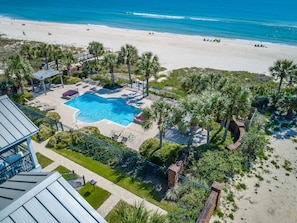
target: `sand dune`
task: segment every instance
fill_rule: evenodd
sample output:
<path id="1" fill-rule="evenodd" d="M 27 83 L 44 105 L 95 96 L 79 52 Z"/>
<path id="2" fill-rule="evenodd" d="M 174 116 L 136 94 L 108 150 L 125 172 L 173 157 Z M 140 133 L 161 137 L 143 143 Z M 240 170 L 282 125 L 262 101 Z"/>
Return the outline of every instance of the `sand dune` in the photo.
<path id="1" fill-rule="evenodd" d="M 156 33 L 150 34 L 146 31 L 142 31 L 112 28 L 100 26 L 96 26 L 39 22 L 20 20 L 15 20 L 7 18 L 0 18 L 0 34 L 13 38 L 28 40 L 40 41 L 49 43 L 68 44 L 85 47 L 92 41 L 98 41 L 104 44 L 105 47 L 109 47 L 116 51 L 122 46 L 127 43 L 131 44 L 137 47 L 140 52 L 151 51 L 159 56 L 160 61 L 163 67 L 170 69 L 185 67 L 194 67 L 214 68 L 228 70 L 247 71 L 259 73 L 268 74 L 268 67 L 272 65 L 276 59 L 288 59 L 297 61 L 297 47 L 292 46 L 241 40 L 221 39 L 220 43 L 202 40 L 212 40 L 215 38 L 207 37 L 181 35 L 165 33 Z M 266 47 L 255 47 L 255 44 L 262 44 Z"/>

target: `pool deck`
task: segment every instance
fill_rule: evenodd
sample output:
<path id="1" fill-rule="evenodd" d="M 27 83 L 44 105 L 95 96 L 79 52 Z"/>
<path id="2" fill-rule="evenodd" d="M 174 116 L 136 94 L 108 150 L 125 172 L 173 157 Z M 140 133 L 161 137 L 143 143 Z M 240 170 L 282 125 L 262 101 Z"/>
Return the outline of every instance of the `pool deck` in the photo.
<path id="1" fill-rule="evenodd" d="M 54 88 L 45 95 L 40 93 L 35 95 L 40 102 L 56 106 L 55 112 L 59 113 L 62 123 L 70 128 L 77 129 L 87 126 L 96 126 L 103 135 L 110 137 L 115 133 L 120 135 L 114 139 L 125 144 L 126 146 L 134 150 L 138 151 L 141 144 L 147 139 L 157 137 L 159 132 L 156 123 L 150 129 L 146 130 L 139 124 L 133 122 L 127 126 L 124 126 L 108 120 L 104 120 L 94 123 L 84 123 L 76 120 L 75 113 L 79 110 L 63 104 L 69 100 L 61 98 L 63 93 L 69 90 L 77 90 L 80 96 L 81 95 L 87 92 L 92 93 L 101 97 L 110 98 L 122 98 L 129 104 L 140 108 L 149 107 L 152 103 L 155 97 L 148 97 L 142 98 L 142 88 L 140 91 L 136 88 L 124 87 L 119 89 L 111 90 L 105 89 L 99 86 L 90 85 L 86 87 L 87 86 L 83 84 L 78 85 L 64 85 L 64 88 L 60 87 Z M 175 128 L 167 129 L 165 133 L 164 140 L 172 143 L 187 144 L 188 136 L 179 134 L 179 131 Z M 206 131 L 200 128 L 195 134 L 193 141 L 193 145 L 197 146 L 206 143 Z"/>
<path id="2" fill-rule="evenodd" d="M 128 104 L 141 108 L 150 106 L 152 104 L 152 100 L 146 98 L 142 98 L 142 91 L 137 91 L 137 88 L 124 87 L 120 89 L 110 90 L 97 86 L 95 91 L 92 85 L 86 87 L 82 84 L 78 86 L 76 85 L 64 85 L 64 88 L 60 87 L 54 88 L 47 92 L 47 94 L 39 94 L 35 96 L 41 103 L 45 103 L 58 106 L 53 110 L 61 115 L 61 120 L 63 124 L 71 128 L 76 129 L 86 126 L 96 126 L 100 130 L 101 134 L 111 137 L 113 132 L 119 132 L 120 134 L 116 141 L 120 142 L 125 140 L 126 146 L 137 151 L 138 151 L 141 144 L 147 139 L 157 136 L 158 132 L 157 126 L 153 125 L 149 130 L 144 130 L 140 124 L 133 122 L 127 126 L 123 126 L 114 122 L 108 120 L 104 120 L 94 123 L 84 123 L 79 121 L 75 119 L 75 114 L 78 110 L 64 104 L 68 100 L 62 98 L 62 94 L 68 90 L 77 90 L 80 96 L 81 95 L 87 92 L 92 93 L 101 97 L 110 98 L 121 98 L 125 99 Z M 127 140 L 124 139 L 129 136 Z"/>

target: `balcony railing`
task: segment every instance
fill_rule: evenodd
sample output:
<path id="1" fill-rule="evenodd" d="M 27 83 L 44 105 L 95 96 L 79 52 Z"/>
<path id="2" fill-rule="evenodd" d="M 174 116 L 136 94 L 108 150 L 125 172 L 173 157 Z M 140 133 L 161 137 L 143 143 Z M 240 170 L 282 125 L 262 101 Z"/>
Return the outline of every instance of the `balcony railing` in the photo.
<path id="1" fill-rule="evenodd" d="M 3 165 L 4 163 L 0 166 L 0 184 L 11 178 L 17 174 L 21 172 L 28 172 L 34 169 L 34 164 L 30 153 L 28 153 L 16 161 L 6 165 Z"/>

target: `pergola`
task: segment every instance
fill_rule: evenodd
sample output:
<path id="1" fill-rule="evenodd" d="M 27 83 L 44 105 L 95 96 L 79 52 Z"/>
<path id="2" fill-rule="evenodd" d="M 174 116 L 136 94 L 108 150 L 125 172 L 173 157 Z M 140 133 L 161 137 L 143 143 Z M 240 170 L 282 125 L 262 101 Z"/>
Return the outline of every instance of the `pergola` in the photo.
<path id="1" fill-rule="evenodd" d="M 43 69 L 35 73 L 34 74 L 34 79 L 40 80 L 42 83 L 42 84 L 44 91 L 45 95 L 46 93 L 46 89 L 44 81 L 47 77 L 48 78 L 58 75 L 60 75 L 62 87 L 64 87 L 63 84 L 62 72 L 58 70 L 48 69 Z"/>

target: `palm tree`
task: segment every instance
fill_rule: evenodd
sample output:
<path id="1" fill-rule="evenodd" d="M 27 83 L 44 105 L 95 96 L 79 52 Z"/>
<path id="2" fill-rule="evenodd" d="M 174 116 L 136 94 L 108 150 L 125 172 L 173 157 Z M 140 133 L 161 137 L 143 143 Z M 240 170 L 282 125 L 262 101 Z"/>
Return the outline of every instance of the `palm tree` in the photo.
<path id="1" fill-rule="evenodd" d="M 69 52 L 64 53 L 62 60 L 62 63 L 66 66 L 67 70 L 67 73 L 70 77 L 71 73 L 71 68 L 72 64 L 76 63 L 77 61 L 77 60 L 74 56 L 72 52 L 68 51 Z"/>
<path id="2" fill-rule="evenodd" d="M 202 74 L 196 73 L 192 73 L 186 76 L 186 77 L 182 79 L 182 82 L 181 84 L 183 91 L 184 89 L 187 94 L 197 94 L 202 92 L 206 87 L 206 83 Z"/>
<path id="3" fill-rule="evenodd" d="M 44 57 L 46 64 L 46 69 L 49 69 L 48 62 L 49 64 L 49 55 L 51 51 L 52 47 L 53 46 L 45 43 L 40 43 L 37 47 L 37 52 L 39 55 Z"/>
<path id="4" fill-rule="evenodd" d="M 128 65 L 127 66 L 129 77 L 130 85 L 132 89 L 132 84 L 131 69 L 131 65 L 135 64 L 137 62 L 138 58 L 138 53 L 137 48 L 131 45 L 127 44 L 126 45 L 121 47 L 121 51 L 119 53 L 119 59 L 120 63 L 124 64 Z"/>
<path id="5" fill-rule="evenodd" d="M 279 94 L 281 89 L 282 83 L 285 80 L 291 77 L 291 76 L 296 69 L 296 65 L 293 64 L 293 61 L 291 61 L 284 59 L 286 60 L 277 60 L 272 67 L 269 67 L 269 71 L 270 71 L 272 76 L 277 80 L 279 79 L 279 81 L 278 94 Z"/>
<path id="6" fill-rule="evenodd" d="M 94 55 L 96 59 L 97 64 L 98 63 L 99 57 L 103 55 L 104 53 L 104 47 L 102 43 L 94 41 L 90 42 L 88 47 L 89 53 Z"/>
<path id="7" fill-rule="evenodd" d="M 222 117 L 226 114 L 226 98 L 222 97 L 221 98 L 221 93 L 217 92 L 210 93 L 206 92 L 204 93 L 198 98 L 198 102 L 197 106 L 200 112 L 199 120 L 199 124 L 203 127 L 207 127 L 207 145 L 211 144 L 210 143 L 210 127 L 211 123 Z"/>
<path id="8" fill-rule="evenodd" d="M 229 129 L 230 121 L 234 118 L 239 117 L 244 118 L 248 115 L 251 105 L 251 98 L 250 91 L 242 86 L 236 83 L 231 83 L 233 84 L 228 85 L 223 96 L 225 96 L 226 97 L 228 102 L 226 114 L 227 124 L 226 122 L 225 131 L 222 140 L 223 141 L 226 139 L 228 130 Z"/>
<path id="9" fill-rule="evenodd" d="M 26 59 L 30 61 L 31 64 L 31 60 L 33 60 L 35 56 L 35 52 L 34 49 L 31 44 L 24 44 L 21 46 L 20 53 L 20 54 L 24 56 Z M 31 65 L 32 67 L 32 64 Z"/>
<path id="10" fill-rule="evenodd" d="M 55 61 L 56 69 L 57 70 L 59 70 L 59 60 L 61 60 L 62 59 L 64 55 L 62 49 L 58 46 L 60 45 L 53 45 L 51 55 L 52 59 Z"/>
<path id="11" fill-rule="evenodd" d="M 33 63 L 32 62 L 34 58 L 36 53 L 34 48 L 33 48 L 31 44 L 24 44 L 21 46 L 20 53 L 20 54 L 24 56 L 29 62 L 31 66 L 32 67 L 33 67 Z M 34 78 L 32 75 L 32 79 L 29 81 L 31 81 L 31 85 L 34 92 L 34 87 L 33 78 Z"/>
<path id="12" fill-rule="evenodd" d="M 214 73 L 211 73 L 204 76 L 204 81 L 206 86 L 206 90 L 208 90 L 210 92 L 219 91 L 223 86 L 224 88 L 225 81 L 222 75 Z"/>
<path id="13" fill-rule="evenodd" d="M 118 58 L 117 54 L 113 53 L 110 53 L 106 54 L 103 58 L 102 63 L 103 67 L 108 68 L 111 75 L 112 85 L 113 88 L 115 84 L 114 83 L 114 69 L 118 64 Z"/>
<path id="14" fill-rule="evenodd" d="M 146 80 L 146 91 L 147 97 L 149 94 L 149 77 L 150 79 L 151 75 L 155 75 L 160 69 L 160 65 L 158 57 L 151 52 L 145 52 L 147 53 L 143 53 L 141 57 L 139 59 L 137 63 L 137 67 L 136 72 L 144 76 Z"/>
<path id="15" fill-rule="evenodd" d="M 14 56 L 10 56 L 6 62 L 6 68 L 4 72 L 5 75 L 8 81 L 12 81 L 16 85 L 18 89 L 20 89 L 22 94 L 24 93 L 23 84 L 24 80 L 29 80 L 33 78 L 33 70 L 28 60 L 23 57 L 24 56 L 18 55 L 12 55 Z"/>
<path id="16" fill-rule="evenodd" d="M 88 70 L 89 75 L 90 74 L 94 74 L 93 73 L 94 70 L 98 70 L 99 68 L 97 62 L 94 60 L 87 60 L 89 61 L 85 61 L 83 64 L 83 68 L 87 70 Z"/>
<path id="17" fill-rule="evenodd" d="M 199 102 L 198 97 L 195 95 L 189 95 L 185 98 L 180 100 L 178 104 L 176 106 L 174 110 L 174 124 L 178 124 L 182 125 L 183 128 L 189 128 L 189 132 L 188 147 L 192 144 L 195 130 L 196 130 L 198 125 L 200 122 L 200 107 L 198 106 Z"/>
<path id="18" fill-rule="evenodd" d="M 162 148 L 163 138 L 166 128 L 167 123 L 170 120 L 172 112 L 172 106 L 169 102 L 164 100 L 165 99 L 160 99 L 155 101 L 154 101 L 151 106 L 143 109 L 142 114 L 143 116 L 146 120 L 143 125 L 143 128 L 146 129 L 150 128 L 152 126 L 153 122 L 157 122 L 158 128 L 159 130 L 160 148 Z"/>

